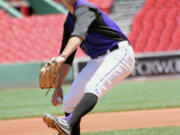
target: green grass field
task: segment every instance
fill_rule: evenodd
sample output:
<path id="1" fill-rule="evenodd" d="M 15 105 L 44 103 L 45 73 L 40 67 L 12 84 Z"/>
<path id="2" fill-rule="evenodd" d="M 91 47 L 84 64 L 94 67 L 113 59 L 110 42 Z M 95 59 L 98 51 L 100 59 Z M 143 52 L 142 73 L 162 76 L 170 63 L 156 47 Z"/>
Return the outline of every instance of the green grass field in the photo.
<path id="1" fill-rule="evenodd" d="M 180 135 L 180 127 L 164 127 L 162 128 L 158 128 L 142 129 L 127 130 L 117 131 L 102 132 L 90 133 L 85 133 L 81 135 Z"/>
<path id="2" fill-rule="evenodd" d="M 135 110 L 145 109 L 164 108 L 180 107 L 180 80 L 165 80 L 163 81 L 157 81 L 135 82 L 131 82 L 121 83 L 108 93 L 101 99 L 96 107 L 92 112 L 105 112 Z M 27 117 L 38 117 L 43 115 L 44 113 L 49 112 L 49 113 L 62 115 L 63 113 L 62 107 L 53 107 L 51 104 L 51 98 L 52 90 L 46 98 L 45 93 L 46 92 L 34 87 L 33 89 L 26 89 L 4 90 L 0 91 L 0 119 L 24 118 Z M 66 85 L 63 90 L 67 91 L 68 87 Z"/>

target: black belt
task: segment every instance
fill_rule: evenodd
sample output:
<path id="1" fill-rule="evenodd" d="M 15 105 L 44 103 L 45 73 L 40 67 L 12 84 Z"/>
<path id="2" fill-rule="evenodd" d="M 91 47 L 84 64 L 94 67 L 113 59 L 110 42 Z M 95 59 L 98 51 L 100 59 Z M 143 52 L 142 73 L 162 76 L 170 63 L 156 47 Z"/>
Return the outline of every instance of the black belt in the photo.
<path id="1" fill-rule="evenodd" d="M 92 59 L 97 58 L 100 56 L 102 56 L 106 54 L 107 54 L 108 50 L 111 52 L 117 49 L 119 49 L 119 47 L 120 46 L 116 45 L 115 46 L 100 54 L 94 57 L 92 57 Z"/>

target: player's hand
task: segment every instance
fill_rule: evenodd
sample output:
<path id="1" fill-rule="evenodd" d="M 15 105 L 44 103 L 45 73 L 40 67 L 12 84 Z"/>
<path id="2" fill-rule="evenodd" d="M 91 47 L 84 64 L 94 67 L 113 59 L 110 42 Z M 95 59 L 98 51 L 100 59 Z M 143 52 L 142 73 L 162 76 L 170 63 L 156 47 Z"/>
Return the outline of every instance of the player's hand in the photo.
<path id="1" fill-rule="evenodd" d="M 65 58 L 61 56 L 57 56 L 59 57 L 53 57 L 50 61 L 50 62 L 55 63 L 63 64 L 65 62 Z"/>
<path id="2" fill-rule="evenodd" d="M 55 106 L 61 105 L 63 102 L 63 92 L 61 87 L 59 87 L 55 89 L 53 94 L 52 97 L 52 104 Z M 61 101 L 59 100 L 61 97 Z"/>

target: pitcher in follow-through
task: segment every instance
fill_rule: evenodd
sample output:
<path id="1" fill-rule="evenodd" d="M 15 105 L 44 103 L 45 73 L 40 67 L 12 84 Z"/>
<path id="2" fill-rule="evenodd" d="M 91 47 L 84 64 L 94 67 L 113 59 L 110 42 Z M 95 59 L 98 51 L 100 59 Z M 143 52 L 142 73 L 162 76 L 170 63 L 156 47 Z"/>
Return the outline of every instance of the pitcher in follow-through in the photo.
<path id="1" fill-rule="evenodd" d="M 134 53 L 132 48 L 127 38 L 116 24 L 105 14 L 98 8 L 96 6 L 85 0 L 63 0 L 64 5 L 66 6 L 69 12 L 65 21 L 64 25 L 64 29 L 62 45 L 59 56 L 52 59 L 50 61 L 60 64 L 59 79 L 58 84 L 52 96 L 52 103 L 55 107 L 63 103 L 64 109 L 66 116 L 65 118 L 58 118 L 50 114 L 44 114 L 43 119 L 47 126 L 57 130 L 60 135 L 80 135 L 80 124 L 81 118 L 93 109 L 100 98 L 106 93 L 110 90 L 122 80 L 126 78 L 131 73 L 133 69 L 135 64 Z M 68 91 L 67 95 L 63 96 L 62 85 L 66 77 L 70 70 L 76 51 L 79 46 L 91 59 L 75 79 Z M 63 102 L 58 98 L 59 97 L 63 98 Z"/>

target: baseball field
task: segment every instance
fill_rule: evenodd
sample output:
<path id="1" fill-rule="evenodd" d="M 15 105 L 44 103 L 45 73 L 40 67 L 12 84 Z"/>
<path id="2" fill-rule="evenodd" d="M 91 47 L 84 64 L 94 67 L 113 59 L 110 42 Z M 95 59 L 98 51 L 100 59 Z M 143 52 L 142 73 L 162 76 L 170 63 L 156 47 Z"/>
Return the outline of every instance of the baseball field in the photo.
<path id="1" fill-rule="evenodd" d="M 139 81 L 123 82 L 117 86 L 113 89 L 101 99 L 100 99 L 98 104 L 91 114 L 90 114 L 83 119 L 82 126 L 83 135 L 180 135 L 180 79 L 172 79 L 170 80 Z M 62 107 L 53 107 L 51 104 L 51 97 L 52 91 L 45 97 L 45 92 L 37 88 L 14 88 L 16 89 L 0 90 L 0 135 L 55 135 L 56 132 L 46 127 L 41 118 L 44 113 L 51 113 L 57 116 L 63 116 Z M 65 94 L 67 91 L 69 86 L 64 86 Z"/>

